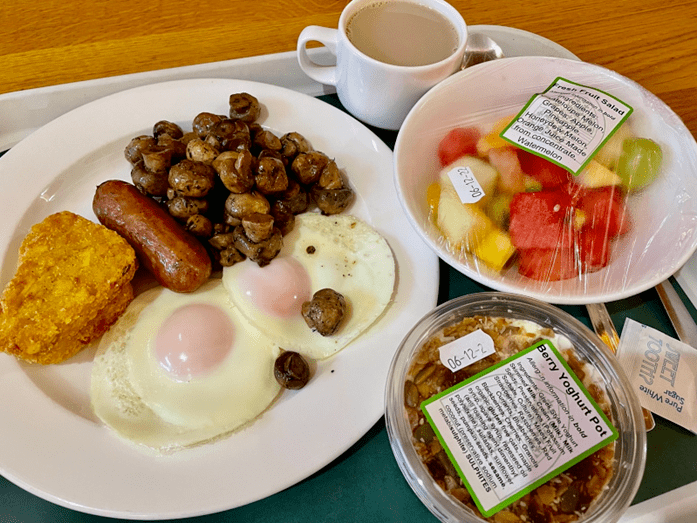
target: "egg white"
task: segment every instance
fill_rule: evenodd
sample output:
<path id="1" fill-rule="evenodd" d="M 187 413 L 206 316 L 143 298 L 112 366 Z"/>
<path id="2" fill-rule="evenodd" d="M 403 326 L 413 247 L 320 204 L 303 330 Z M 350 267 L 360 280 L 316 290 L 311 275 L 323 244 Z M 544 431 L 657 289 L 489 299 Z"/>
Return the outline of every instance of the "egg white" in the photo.
<path id="1" fill-rule="evenodd" d="M 91 400 L 94 412 L 105 424 L 130 441 L 162 451 L 193 445 L 211 440 L 240 428 L 257 418 L 278 396 L 280 388 L 273 375 L 274 361 L 279 352 L 276 346 L 235 310 L 220 279 L 213 279 L 191 294 L 176 293 L 162 287 L 149 290 L 136 297 L 114 326 L 103 336 L 96 354 L 91 379 Z M 234 346 L 223 362 L 209 373 L 183 382 L 171 378 L 156 359 L 152 346 L 155 335 L 163 321 L 177 308 L 190 303 L 213 304 L 225 311 L 234 325 L 235 333 Z"/>
<path id="2" fill-rule="evenodd" d="M 363 221 L 348 215 L 325 216 L 317 213 L 307 213 L 296 216 L 294 229 L 283 238 L 283 246 L 277 258 L 293 257 L 305 268 L 312 284 L 310 296 L 320 289 L 331 288 L 343 295 L 347 304 L 347 314 L 335 335 L 324 336 L 310 329 L 300 313 L 290 318 L 271 316 L 262 310 L 251 301 L 243 290 L 245 273 L 249 271 L 264 271 L 266 267 L 260 267 L 248 260 L 223 269 L 223 282 L 234 304 L 248 320 L 260 329 L 283 349 L 295 351 L 314 359 L 324 359 L 338 352 L 372 325 L 381 316 L 392 299 L 395 285 L 395 260 L 387 241 L 376 231 Z"/>

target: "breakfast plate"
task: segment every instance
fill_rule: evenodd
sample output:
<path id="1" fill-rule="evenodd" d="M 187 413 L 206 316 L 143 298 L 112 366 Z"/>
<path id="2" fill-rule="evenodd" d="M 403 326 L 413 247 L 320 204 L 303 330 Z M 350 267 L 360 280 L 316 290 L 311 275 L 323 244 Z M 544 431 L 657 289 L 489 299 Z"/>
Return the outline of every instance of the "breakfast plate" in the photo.
<path id="1" fill-rule="evenodd" d="M 251 426 L 220 441 L 162 456 L 150 454 L 119 438 L 96 418 L 90 406 L 89 387 L 94 345 L 62 364 L 45 367 L 28 365 L 0 353 L 0 474 L 37 496 L 72 509 L 105 516 L 133 519 L 179 518 L 221 511 L 253 502 L 297 483 L 338 457 L 371 428 L 384 413 L 384 384 L 391 358 L 403 335 L 438 301 L 438 259 L 410 227 L 401 211 L 392 180 L 392 152 L 378 137 L 357 121 L 331 105 L 297 92 L 266 84 L 228 79 L 192 79 L 149 85 L 117 93 L 75 109 L 36 131 L 0 158 L 0 176 L 3 186 L 0 202 L 6 211 L 0 225 L 1 285 L 5 285 L 15 273 L 18 247 L 31 226 L 51 214 L 66 209 L 96 221 L 90 204 L 97 184 L 108 179 L 130 180 L 130 168 L 123 155 L 124 146 L 135 136 L 152 132 L 152 124 L 166 118 L 189 130 L 193 118 L 200 112 L 227 113 L 229 94 L 245 91 L 256 96 L 264 107 L 259 123 L 279 135 L 294 130 L 305 136 L 314 148 L 329 154 L 346 174 L 358 197 L 348 212 L 368 222 L 385 237 L 396 259 L 397 279 L 392 302 L 380 320 L 339 354 L 318 363 L 315 375 L 305 389 L 287 392 Z"/>

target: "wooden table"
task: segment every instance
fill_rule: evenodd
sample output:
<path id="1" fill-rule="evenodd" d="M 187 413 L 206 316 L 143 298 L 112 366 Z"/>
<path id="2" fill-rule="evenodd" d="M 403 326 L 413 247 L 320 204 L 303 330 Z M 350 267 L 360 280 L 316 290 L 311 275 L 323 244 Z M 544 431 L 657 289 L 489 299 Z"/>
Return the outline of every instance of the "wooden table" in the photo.
<path id="1" fill-rule="evenodd" d="M 126 0 L 95 0 L 85 3 L 74 0 L 15 0 L 6 4 L 0 12 L 0 57 L 3 67 L 0 83 L 0 93 L 116 75 L 293 50 L 302 27 L 312 24 L 335 27 L 346 0 L 211 0 L 203 3 L 180 0 L 137 2 Z M 697 135 L 697 63 L 694 58 L 697 47 L 697 3 L 692 0 L 670 0 L 656 3 L 637 0 L 531 0 L 522 4 L 516 0 L 450 0 L 469 24 L 498 24 L 531 31 L 557 42 L 584 60 L 608 67 L 636 81 L 661 98 L 679 114 L 693 134 Z"/>

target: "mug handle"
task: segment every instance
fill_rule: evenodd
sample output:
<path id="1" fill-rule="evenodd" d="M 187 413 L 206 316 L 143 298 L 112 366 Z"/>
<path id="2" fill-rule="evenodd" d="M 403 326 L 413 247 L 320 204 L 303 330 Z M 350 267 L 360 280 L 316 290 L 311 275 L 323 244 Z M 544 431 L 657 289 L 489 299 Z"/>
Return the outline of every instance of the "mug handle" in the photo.
<path id="1" fill-rule="evenodd" d="M 328 85 L 336 86 L 337 82 L 337 65 L 325 66 L 319 65 L 313 62 L 308 56 L 306 46 L 309 41 L 316 41 L 324 45 L 335 57 L 337 56 L 338 30 L 317 26 L 308 26 L 299 34 L 297 45 L 297 51 L 298 61 L 301 68 L 309 77 L 320 83 Z"/>

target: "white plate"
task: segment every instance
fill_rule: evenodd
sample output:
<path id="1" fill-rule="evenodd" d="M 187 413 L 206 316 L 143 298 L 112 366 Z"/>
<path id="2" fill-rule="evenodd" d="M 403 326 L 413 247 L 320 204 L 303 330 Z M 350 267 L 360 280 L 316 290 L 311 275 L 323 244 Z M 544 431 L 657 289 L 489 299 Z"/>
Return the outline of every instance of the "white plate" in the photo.
<path id="1" fill-rule="evenodd" d="M 43 498 L 75 510 L 107 516 L 140 519 L 185 517 L 220 511 L 255 501 L 295 484 L 338 457 L 372 427 L 384 412 L 384 383 L 392 355 L 405 333 L 437 303 L 438 259 L 411 228 L 401 210 L 392 181 L 392 151 L 361 123 L 328 104 L 296 92 L 265 84 L 233 80 L 208 79 L 177 81 L 146 86 L 118 93 L 80 107 L 39 129 L 0 159 L 0 206 L 6 210 L 0 224 L 0 253 L 3 261 L 0 282 L 3 286 L 14 274 L 18 246 L 32 224 L 55 212 L 67 209 L 94 220 L 91 203 L 97 183 L 112 178 L 129 179 L 130 169 L 122 153 L 131 137 L 150 132 L 154 123 L 162 118 L 174 121 L 188 129 L 194 116 L 203 110 L 225 115 L 230 93 L 245 91 L 257 96 L 266 108 L 260 123 L 279 134 L 295 130 L 308 138 L 314 148 L 330 154 L 347 174 L 358 196 L 349 212 L 369 222 L 386 237 L 396 256 L 398 281 L 394 301 L 376 325 L 346 349 L 318 366 L 317 374 L 304 390 L 285 393 L 277 404 L 251 427 L 220 442 L 162 457 L 149 456 L 121 440 L 95 418 L 90 407 L 88 392 L 93 348 L 58 366 L 38 367 L 20 364 L 11 356 L 0 353 L 0 473 L 14 483 Z"/>

